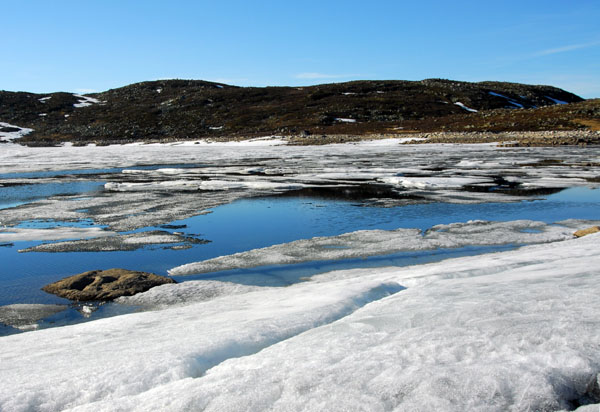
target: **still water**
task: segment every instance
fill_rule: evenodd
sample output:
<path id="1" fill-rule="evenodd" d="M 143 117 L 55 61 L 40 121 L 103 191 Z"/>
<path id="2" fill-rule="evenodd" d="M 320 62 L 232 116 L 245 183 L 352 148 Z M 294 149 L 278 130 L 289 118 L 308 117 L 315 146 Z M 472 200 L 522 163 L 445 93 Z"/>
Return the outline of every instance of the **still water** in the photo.
<path id="1" fill-rule="evenodd" d="M 480 219 L 502 221 L 521 219 L 541 220 L 550 223 L 566 219 L 600 219 L 600 191 L 581 187 L 568 189 L 542 199 L 512 203 L 460 204 L 434 203 L 385 208 L 368 206 L 348 201 L 312 198 L 271 197 L 240 200 L 214 209 L 208 214 L 171 222 L 185 227 L 177 230 L 185 234 L 194 235 L 210 241 L 184 250 L 172 250 L 155 245 L 134 251 L 110 252 L 18 253 L 18 250 L 36 245 L 42 242 L 16 242 L 12 245 L 0 247 L 0 305 L 16 303 L 69 303 L 64 299 L 41 292 L 40 287 L 64 277 L 89 270 L 119 267 L 166 275 L 168 269 L 182 264 L 305 238 L 336 235 L 357 230 L 372 229 L 418 228 L 424 230 L 434 225 Z M 296 265 L 266 267 L 228 271 L 189 277 L 175 277 L 177 281 L 196 279 L 230 279 L 233 274 L 240 283 L 281 286 L 295 282 L 302 277 L 330 270 L 357 267 L 368 267 L 422 263 L 452 257 L 505 249 L 509 247 L 472 247 L 460 249 L 404 253 L 377 257 L 330 262 L 313 262 Z M 23 226 L 41 226 L 49 223 L 27 222 Z"/>

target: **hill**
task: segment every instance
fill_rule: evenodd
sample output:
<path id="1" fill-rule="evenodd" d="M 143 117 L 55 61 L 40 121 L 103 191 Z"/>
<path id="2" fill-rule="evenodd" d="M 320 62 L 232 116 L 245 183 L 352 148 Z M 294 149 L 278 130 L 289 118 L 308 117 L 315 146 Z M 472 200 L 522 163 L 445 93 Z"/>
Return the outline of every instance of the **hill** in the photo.
<path id="1" fill-rule="evenodd" d="M 239 87 L 197 80 L 167 80 L 144 82 L 85 96 L 68 93 L 37 94 L 24 92 L 0 92 L 0 122 L 34 130 L 19 140 L 25 144 L 53 144 L 65 141 L 99 143 L 210 138 L 223 140 L 272 134 L 283 135 L 356 134 L 450 131 L 567 130 L 589 127 L 600 115 L 600 106 L 597 101 L 585 101 L 572 93 L 550 86 L 538 86 L 499 82 L 470 83 L 438 79 L 428 79 L 421 81 L 358 81 L 303 87 Z"/>

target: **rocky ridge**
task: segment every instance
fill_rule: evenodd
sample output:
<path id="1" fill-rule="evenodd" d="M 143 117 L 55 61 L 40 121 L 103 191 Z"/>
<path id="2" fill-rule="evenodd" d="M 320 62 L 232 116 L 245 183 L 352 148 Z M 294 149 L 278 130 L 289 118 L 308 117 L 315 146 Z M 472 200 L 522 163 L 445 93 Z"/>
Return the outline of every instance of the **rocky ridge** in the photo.
<path id="1" fill-rule="evenodd" d="M 439 79 L 429 79 L 421 81 L 358 81 L 303 87 L 240 87 L 195 80 L 165 80 L 139 83 L 90 95 L 63 93 L 40 94 L 0 91 L 0 121 L 13 131 L 14 127 L 34 129 L 18 141 L 30 145 L 51 145 L 66 141 L 82 144 L 92 143 L 101 144 L 141 141 L 168 141 L 207 138 L 226 140 L 268 135 L 277 135 L 310 138 L 316 135 L 350 135 L 361 136 L 379 133 L 403 134 L 413 132 L 454 131 L 561 130 L 593 128 L 600 115 L 600 103 L 593 101 L 585 101 L 572 93 L 550 86 L 537 86 L 498 82 L 469 83 Z"/>

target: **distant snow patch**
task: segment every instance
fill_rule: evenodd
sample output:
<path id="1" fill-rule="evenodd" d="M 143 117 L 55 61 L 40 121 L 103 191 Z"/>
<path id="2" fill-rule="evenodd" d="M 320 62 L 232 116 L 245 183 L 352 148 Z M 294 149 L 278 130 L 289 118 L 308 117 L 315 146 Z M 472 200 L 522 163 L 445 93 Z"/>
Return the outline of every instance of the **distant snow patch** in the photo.
<path id="1" fill-rule="evenodd" d="M 553 98 L 548 96 L 543 96 L 546 98 L 553 101 L 556 104 L 568 104 L 568 102 Z"/>
<path id="2" fill-rule="evenodd" d="M 356 119 L 346 118 L 335 118 L 336 121 L 346 123 L 356 123 Z"/>
<path id="3" fill-rule="evenodd" d="M 489 94 L 494 96 L 503 98 L 507 100 L 508 102 L 509 103 L 517 107 L 521 108 L 525 107 L 523 105 L 513 100 L 513 99 L 498 93 L 492 92 L 490 90 Z"/>
<path id="4" fill-rule="evenodd" d="M 74 96 L 78 98 L 79 102 L 73 105 L 74 107 L 79 108 L 90 106 L 93 104 L 96 104 L 101 103 L 100 100 L 87 96 L 80 95 L 78 94 L 74 94 Z"/>
<path id="5" fill-rule="evenodd" d="M 25 128 L 7 123 L 0 122 L 0 141 L 11 141 L 22 137 L 32 132 L 34 130 L 29 128 Z"/>
<path id="6" fill-rule="evenodd" d="M 158 88 L 157 87 L 156 92 L 160 94 L 161 93 L 163 89 L 162 88 Z"/>
<path id="7" fill-rule="evenodd" d="M 350 92 L 345 92 L 341 94 L 345 95 L 355 95 L 358 93 Z"/>
<path id="8" fill-rule="evenodd" d="M 463 103 L 459 102 L 455 102 L 454 104 L 470 112 L 478 112 L 478 110 L 473 109 L 466 106 Z"/>
<path id="9" fill-rule="evenodd" d="M 52 96 L 48 96 L 38 99 L 41 103 L 45 103 L 48 100 L 52 98 Z"/>

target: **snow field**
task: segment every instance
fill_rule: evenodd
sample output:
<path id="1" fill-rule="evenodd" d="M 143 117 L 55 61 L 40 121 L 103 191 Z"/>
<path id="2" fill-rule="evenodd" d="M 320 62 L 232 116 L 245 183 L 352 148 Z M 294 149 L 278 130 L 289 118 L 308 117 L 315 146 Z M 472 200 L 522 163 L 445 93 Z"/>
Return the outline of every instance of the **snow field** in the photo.
<path id="1" fill-rule="evenodd" d="M 43 410 L 101 411 L 198 410 L 212 411 L 277 410 L 357 410 L 374 411 L 393 410 L 498 411 L 553 410 L 571 408 L 575 400 L 586 400 L 588 385 L 600 373 L 600 337 L 598 269 L 600 262 L 597 250 L 600 234 L 578 239 L 525 247 L 514 251 L 454 259 L 437 263 L 403 268 L 360 269 L 322 274 L 310 281 L 283 288 L 258 288 L 188 305 L 5 337 L 0 342 L 0 371 L 5 383 L 0 388 L 0 409 L 10 411 Z M 164 288 L 163 294 L 177 296 L 176 288 Z"/>

